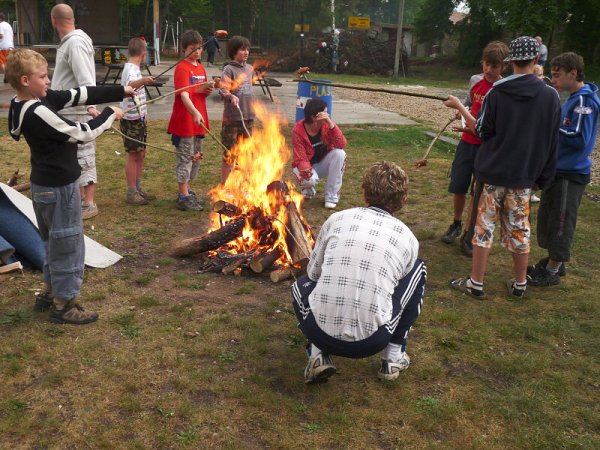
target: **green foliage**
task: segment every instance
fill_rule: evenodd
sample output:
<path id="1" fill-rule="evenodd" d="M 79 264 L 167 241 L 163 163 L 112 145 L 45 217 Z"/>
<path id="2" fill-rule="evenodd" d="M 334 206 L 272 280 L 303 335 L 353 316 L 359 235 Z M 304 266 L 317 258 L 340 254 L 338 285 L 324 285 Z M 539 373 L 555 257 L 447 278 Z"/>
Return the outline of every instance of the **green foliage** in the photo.
<path id="1" fill-rule="evenodd" d="M 421 42 L 439 42 L 446 33 L 450 31 L 451 23 L 448 19 L 455 5 L 454 0 L 425 0 L 417 11 L 414 23 L 417 39 Z"/>
<path id="2" fill-rule="evenodd" d="M 501 28 L 497 22 L 497 18 L 491 9 L 488 0 L 469 2 L 470 7 L 469 19 L 461 21 L 456 27 L 459 34 L 459 46 L 457 52 L 457 59 L 459 64 L 464 67 L 472 67 L 478 65 L 481 57 L 481 53 L 486 44 L 495 39 L 500 39 L 501 35 Z"/>

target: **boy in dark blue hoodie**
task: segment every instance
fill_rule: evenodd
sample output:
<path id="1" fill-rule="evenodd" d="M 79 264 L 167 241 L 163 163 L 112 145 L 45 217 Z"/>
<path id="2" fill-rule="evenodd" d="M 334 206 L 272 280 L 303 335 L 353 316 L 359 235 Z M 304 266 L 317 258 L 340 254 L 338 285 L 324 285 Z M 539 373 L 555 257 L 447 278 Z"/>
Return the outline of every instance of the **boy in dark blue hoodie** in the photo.
<path id="1" fill-rule="evenodd" d="M 501 223 L 501 243 L 512 255 L 515 277 L 507 281 L 508 294 L 512 296 L 522 297 L 526 291 L 530 233 L 529 202 L 532 188 L 546 186 L 554 176 L 560 119 L 560 102 L 557 92 L 534 75 L 533 68 L 539 57 L 539 44 L 533 37 L 523 36 L 513 40 L 509 47 L 509 57 L 504 61 L 512 63 L 513 75 L 497 81 L 486 95 L 479 116 L 476 120 L 456 97 L 450 96 L 445 105 L 459 110 L 469 126 L 483 141 L 477 152 L 475 163 L 475 180 L 482 185 L 475 225 L 471 276 L 451 280 L 451 287 L 477 298 L 484 298 L 483 283 L 492 243 L 496 219 Z"/>
<path id="2" fill-rule="evenodd" d="M 597 132 L 600 107 L 600 101 L 597 94 L 599 88 L 592 83 L 584 83 L 584 62 L 581 56 L 571 51 L 555 57 L 551 62 L 552 83 L 558 91 L 568 91 L 570 95 L 562 107 L 556 174 L 552 182 L 543 190 L 538 214 L 537 237 L 539 246 L 549 251 L 547 256 L 533 266 L 528 266 L 528 283 L 535 286 L 546 286 L 559 284 L 561 276 L 567 274 L 563 263 L 570 260 L 570 250 L 576 225 L 578 209 L 586 186 L 590 181 L 592 162 L 589 156 L 593 151 Z"/>

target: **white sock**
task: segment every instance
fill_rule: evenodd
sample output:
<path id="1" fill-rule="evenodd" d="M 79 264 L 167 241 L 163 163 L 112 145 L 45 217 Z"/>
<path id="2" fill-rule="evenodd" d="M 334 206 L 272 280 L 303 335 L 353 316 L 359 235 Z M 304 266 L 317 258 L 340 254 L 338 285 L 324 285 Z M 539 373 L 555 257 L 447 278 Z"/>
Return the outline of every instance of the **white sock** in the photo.
<path id="1" fill-rule="evenodd" d="M 311 344 L 310 351 L 310 357 L 315 357 L 319 355 L 319 354 L 323 352 L 317 347 L 313 344 Z"/>
<path id="2" fill-rule="evenodd" d="M 402 346 L 399 344 L 395 344 L 390 342 L 387 346 L 382 353 L 382 358 L 388 361 L 395 362 L 401 360 L 402 350 Z"/>

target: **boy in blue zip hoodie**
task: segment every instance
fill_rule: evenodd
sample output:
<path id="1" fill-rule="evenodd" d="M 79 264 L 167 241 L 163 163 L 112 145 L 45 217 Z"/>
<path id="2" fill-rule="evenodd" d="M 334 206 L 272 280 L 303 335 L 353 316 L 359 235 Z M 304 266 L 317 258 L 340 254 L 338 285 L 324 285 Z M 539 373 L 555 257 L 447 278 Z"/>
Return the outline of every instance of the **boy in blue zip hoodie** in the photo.
<path id="1" fill-rule="evenodd" d="M 571 94 L 562 106 L 556 174 L 552 182 L 543 190 L 538 214 L 537 237 L 539 246 L 549 251 L 547 256 L 533 266 L 528 266 L 528 284 L 535 286 L 546 286 L 559 284 L 561 276 L 567 274 L 563 264 L 570 260 L 570 250 L 575 229 L 578 209 L 586 186 L 590 181 L 592 161 L 589 157 L 594 148 L 598 125 L 600 102 L 597 93 L 599 88 L 592 83 L 584 83 L 584 62 L 581 56 L 571 51 L 555 57 L 551 62 L 552 84 L 559 91 L 566 91 Z"/>

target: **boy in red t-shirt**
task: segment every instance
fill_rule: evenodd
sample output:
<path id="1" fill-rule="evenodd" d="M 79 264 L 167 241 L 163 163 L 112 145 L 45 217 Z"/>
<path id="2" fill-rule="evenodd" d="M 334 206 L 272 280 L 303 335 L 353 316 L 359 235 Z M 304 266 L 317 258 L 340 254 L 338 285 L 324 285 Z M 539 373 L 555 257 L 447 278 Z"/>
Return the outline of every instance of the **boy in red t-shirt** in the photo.
<path id="1" fill-rule="evenodd" d="M 202 156 L 202 140 L 209 126 L 206 104 L 206 97 L 213 91 L 213 83 L 208 81 L 205 69 L 200 62 L 200 58 L 202 50 L 202 36 L 196 31 L 188 30 L 181 36 L 181 44 L 186 58 L 177 65 L 174 75 L 174 86 L 176 90 L 191 85 L 198 85 L 176 94 L 167 132 L 172 135 L 172 141 L 177 150 L 177 159 L 176 174 L 179 191 L 177 202 L 177 208 L 181 210 L 190 210 L 201 211 L 202 207 L 194 192 L 190 188 L 190 182 L 197 177 Z"/>
<path id="2" fill-rule="evenodd" d="M 448 190 L 453 196 L 454 220 L 441 240 L 445 243 L 450 244 L 459 236 L 462 228 L 461 220 L 466 201 L 466 195 L 472 183 L 475 157 L 478 149 L 482 141 L 466 127 L 460 127 L 453 130 L 462 132 L 461 140 L 457 146 L 450 174 L 450 182 Z M 495 82 L 501 79 L 501 75 L 505 67 L 504 60 L 508 55 L 508 47 L 500 41 L 493 41 L 484 48 L 481 61 L 483 73 L 471 77 L 470 82 L 469 97 L 465 105 L 469 107 L 472 115 L 476 117 L 479 112 L 485 96 Z M 461 239 L 461 248 L 466 255 L 472 256 L 472 246 L 471 241 L 473 230 L 470 218 L 475 216 L 470 205 L 467 215 L 465 230 Z M 473 200 L 472 204 L 476 209 L 477 202 Z M 476 191 L 473 196 L 478 196 Z"/>

